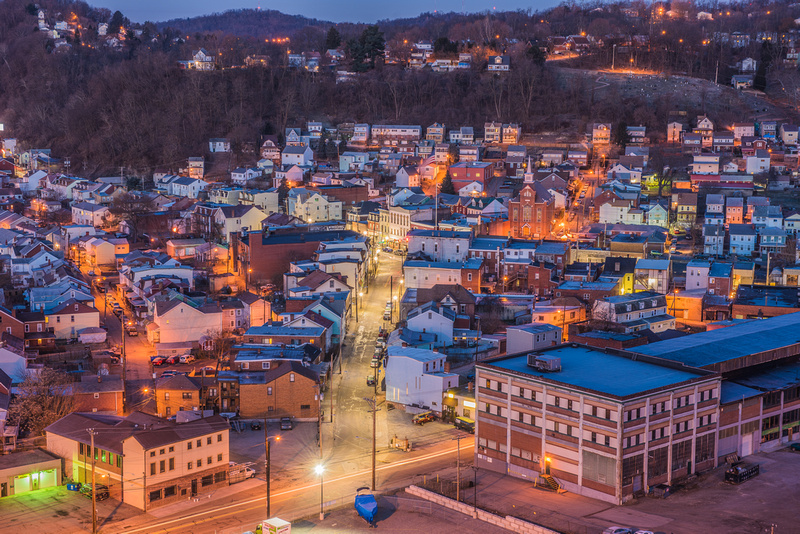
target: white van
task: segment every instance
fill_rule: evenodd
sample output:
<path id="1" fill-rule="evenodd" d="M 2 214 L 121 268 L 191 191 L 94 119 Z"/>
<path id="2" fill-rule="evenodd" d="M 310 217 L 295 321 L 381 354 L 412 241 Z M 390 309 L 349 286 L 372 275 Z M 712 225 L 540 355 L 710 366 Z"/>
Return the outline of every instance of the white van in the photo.
<path id="1" fill-rule="evenodd" d="M 190 354 L 180 355 L 180 363 L 185 364 L 193 363 L 195 361 L 195 357 Z"/>

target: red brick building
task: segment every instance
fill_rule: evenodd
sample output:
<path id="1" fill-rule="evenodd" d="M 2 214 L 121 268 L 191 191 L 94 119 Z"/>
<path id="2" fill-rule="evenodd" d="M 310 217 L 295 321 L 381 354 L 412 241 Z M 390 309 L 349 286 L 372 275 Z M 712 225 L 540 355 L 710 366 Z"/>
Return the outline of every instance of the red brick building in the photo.
<path id="1" fill-rule="evenodd" d="M 448 169 L 456 192 L 467 185 L 473 182 L 477 182 L 481 184 L 484 191 L 485 191 L 493 175 L 493 164 L 490 162 L 471 161 L 467 162 L 460 162 L 453 165 Z"/>
<path id="2" fill-rule="evenodd" d="M 552 196 L 548 198 L 544 197 L 533 188 L 530 184 L 526 184 L 514 200 L 509 201 L 509 222 L 512 237 L 521 238 L 544 238 L 549 235 L 555 210 Z"/>

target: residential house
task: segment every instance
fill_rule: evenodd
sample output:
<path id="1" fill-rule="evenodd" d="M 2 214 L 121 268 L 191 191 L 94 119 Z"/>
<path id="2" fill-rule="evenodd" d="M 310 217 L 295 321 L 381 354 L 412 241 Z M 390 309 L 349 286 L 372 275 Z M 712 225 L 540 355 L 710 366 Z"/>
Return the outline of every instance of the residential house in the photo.
<path id="1" fill-rule="evenodd" d="M 45 320 L 48 328 L 51 328 L 55 338 L 60 340 L 69 339 L 76 339 L 81 330 L 88 328 L 98 328 L 100 323 L 100 312 L 95 308 L 77 300 L 70 299 L 50 310 L 46 314 Z"/>
<path id="2" fill-rule="evenodd" d="M 510 67 L 510 56 L 506 55 L 501 55 L 497 56 L 489 56 L 488 67 L 487 67 L 490 72 L 505 72 L 509 71 Z"/>
<path id="3" fill-rule="evenodd" d="M 101 227 L 112 218 L 107 206 L 88 202 L 78 202 L 72 206 L 72 220 L 73 224 L 82 225 L 87 225 L 95 227 Z"/>
<path id="4" fill-rule="evenodd" d="M 291 145 L 285 147 L 281 155 L 281 165 L 288 166 L 297 165 L 301 167 L 306 167 L 312 164 L 313 158 L 313 153 L 310 147 L 305 145 Z"/>
<path id="5" fill-rule="evenodd" d="M 266 371 L 256 372 L 240 373 L 238 378 L 239 386 L 239 416 L 244 419 L 275 421 L 287 416 L 295 421 L 318 421 L 321 405 L 319 374 L 298 360 L 271 362 Z"/>
<path id="6" fill-rule="evenodd" d="M 778 254 L 784 251 L 786 247 L 786 234 L 782 228 L 768 227 L 764 227 L 756 230 L 759 238 L 759 251 L 762 256 L 766 256 L 768 254 Z"/>
<path id="7" fill-rule="evenodd" d="M 783 216 L 780 206 L 756 206 L 753 211 L 752 218 L 752 223 L 755 227 L 758 230 L 764 227 L 779 228 L 783 228 Z"/>
<path id="8" fill-rule="evenodd" d="M 213 138 L 209 140 L 209 152 L 214 153 L 227 153 L 231 151 L 231 145 L 229 139 L 219 138 Z"/>
<path id="9" fill-rule="evenodd" d="M 771 156 L 768 150 L 756 150 L 754 155 L 745 157 L 746 165 L 746 174 L 758 174 L 768 172 L 770 168 L 770 160 Z"/>
<path id="10" fill-rule="evenodd" d="M 676 205 L 676 222 L 683 225 L 693 226 L 697 218 L 697 193 L 678 193 Z"/>
<path id="11" fill-rule="evenodd" d="M 446 354 L 423 349 L 389 346 L 385 367 L 386 395 L 387 401 L 400 404 L 412 409 L 431 410 L 439 413 L 443 412 L 442 403 L 442 393 L 447 390 L 458 385 L 458 375 L 444 371 Z"/>
<path id="12" fill-rule="evenodd" d="M 752 225 L 746 224 L 730 224 L 728 228 L 730 239 L 729 253 L 733 255 L 751 256 L 755 250 L 757 239 L 757 234 L 755 229 Z"/>
<path id="13" fill-rule="evenodd" d="M 726 202 L 725 221 L 726 225 L 741 225 L 744 221 L 744 203 L 742 197 L 727 197 Z"/>
<path id="14" fill-rule="evenodd" d="M 537 351 L 542 349 L 560 344 L 562 341 L 562 332 L 560 327 L 545 323 L 532 322 L 532 324 L 508 326 L 506 336 L 506 352 L 509 354 L 515 354 L 524 352 Z"/>
<path id="15" fill-rule="evenodd" d="M 779 132 L 780 138 L 784 145 L 798 145 L 798 126 L 796 125 L 784 123 L 780 125 Z"/>
<path id="16" fill-rule="evenodd" d="M 426 338 L 433 336 L 430 346 L 435 347 L 447 347 L 453 345 L 454 332 L 453 331 L 456 320 L 456 315 L 450 308 L 439 306 L 435 301 L 431 301 L 409 311 L 406 319 L 407 329 L 415 333 L 427 334 Z"/>
<path id="17" fill-rule="evenodd" d="M 669 292 L 672 275 L 672 265 L 670 259 L 639 259 L 636 263 L 634 274 L 634 291 L 653 291 L 663 294 Z"/>
<path id="18" fill-rule="evenodd" d="M 720 256 L 724 254 L 725 228 L 720 225 L 707 225 L 709 224 L 703 226 L 704 251 L 705 254 Z"/>
<path id="19" fill-rule="evenodd" d="M 707 261 L 694 259 L 687 264 L 686 271 L 686 290 L 690 290 L 701 289 L 706 290 L 708 286 L 709 272 L 712 264 Z"/>
<path id="20" fill-rule="evenodd" d="M 666 297 L 658 291 L 640 291 L 627 295 L 611 296 L 595 300 L 592 306 L 592 320 L 615 323 L 621 325 L 626 333 L 648 330 L 656 333 L 675 328 L 675 318 L 668 313 Z"/>

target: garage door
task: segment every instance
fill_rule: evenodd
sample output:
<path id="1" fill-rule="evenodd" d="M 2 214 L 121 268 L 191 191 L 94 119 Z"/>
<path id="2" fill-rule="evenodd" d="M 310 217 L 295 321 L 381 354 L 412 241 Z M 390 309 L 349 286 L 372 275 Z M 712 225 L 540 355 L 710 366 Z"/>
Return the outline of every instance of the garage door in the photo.
<path id="1" fill-rule="evenodd" d="M 56 469 L 40 472 L 39 481 L 39 489 L 54 487 L 58 485 L 56 479 Z"/>
<path id="2" fill-rule="evenodd" d="M 753 454 L 753 442 L 755 433 L 750 433 L 742 436 L 742 450 L 741 457 L 745 457 Z"/>
<path id="3" fill-rule="evenodd" d="M 30 475 L 24 475 L 15 477 L 14 482 L 14 494 L 19 494 L 27 492 L 31 490 L 31 479 Z"/>

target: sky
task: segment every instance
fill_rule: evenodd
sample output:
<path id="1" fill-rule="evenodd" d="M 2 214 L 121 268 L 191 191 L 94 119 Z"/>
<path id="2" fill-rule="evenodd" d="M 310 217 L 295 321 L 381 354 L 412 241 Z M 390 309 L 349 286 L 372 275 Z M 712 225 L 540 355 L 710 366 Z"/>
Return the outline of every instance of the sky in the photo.
<path id="1" fill-rule="evenodd" d="M 529 8 L 535 11 L 552 7 L 558 4 L 560 0 L 450 0 L 407 0 L 400 2 L 384 0 L 185 0 L 87 0 L 90 5 L 107 8 L 113 11 L 119 10 L 133 22 L 157 21 L 190 17 L 233 9 L 252 8 L 272 9 L 287 13 L 336 22 L 373 22 L 383 19 L 406 18 L 413 17 L 423 12 L 430 12 L 436 10 L 443 12 L 462 11 L 472 13 L 495 9 L 499 11 L 506 11 Z"/>

